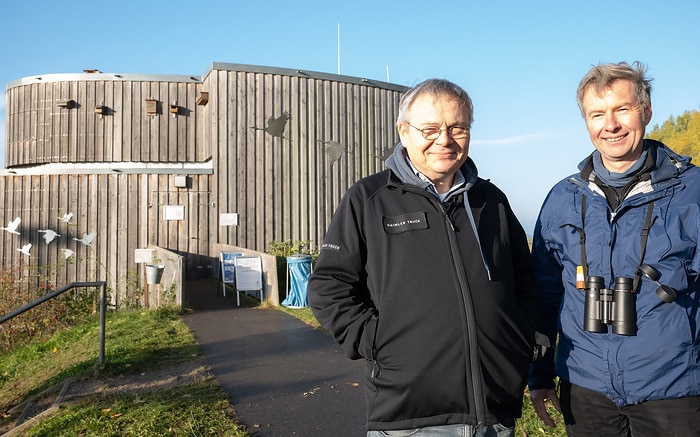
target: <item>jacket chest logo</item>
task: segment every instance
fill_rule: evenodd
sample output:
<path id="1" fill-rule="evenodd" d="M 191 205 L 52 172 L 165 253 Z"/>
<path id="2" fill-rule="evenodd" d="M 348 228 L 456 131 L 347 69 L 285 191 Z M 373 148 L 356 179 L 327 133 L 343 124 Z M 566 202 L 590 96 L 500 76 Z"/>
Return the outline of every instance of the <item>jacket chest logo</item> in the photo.
<path id="1" fill-rule="evenodd" d="M 405 232 L 426 229 L 428 228 L 426 213 L 424 212 L 417 212 L 393 217 L 383 217 L 382 219 L 384 231 L 388 234 L 397 234 Z"/>

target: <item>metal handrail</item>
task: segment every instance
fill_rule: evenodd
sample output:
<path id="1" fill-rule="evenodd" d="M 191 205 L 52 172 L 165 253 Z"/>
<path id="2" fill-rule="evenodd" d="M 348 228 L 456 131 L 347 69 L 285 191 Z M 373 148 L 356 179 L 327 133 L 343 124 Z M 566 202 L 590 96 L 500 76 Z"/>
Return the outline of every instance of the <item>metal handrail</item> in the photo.
<path id="1" fill-rule="evenodd" d="M 99 281 L 97 282 L 74 282 L 51 292 L 36 300 L 0 318 L 0 324 L 5 322 L 47 301 L 52 299 L 65 292 L 71 289 L 79 287 L 100 287 L 101 291 L 100 304 L 100 348 L 98 362 L 99 367 L 103 367 L 105 363 L 105 330 L 106 308 L 106 281 Z"/>

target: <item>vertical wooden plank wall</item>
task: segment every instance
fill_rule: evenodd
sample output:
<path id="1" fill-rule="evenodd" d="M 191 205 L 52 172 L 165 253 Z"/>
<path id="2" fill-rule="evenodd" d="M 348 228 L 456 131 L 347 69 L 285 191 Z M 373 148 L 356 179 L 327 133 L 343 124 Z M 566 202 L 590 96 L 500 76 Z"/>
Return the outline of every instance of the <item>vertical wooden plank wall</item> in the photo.
<path id="1" fill-rule="evenodd" d="M 34 78 L 7 88 L 7 171 L 0 175 L 0 224 L 4 226 L 16 216 L 21 216 L 20 235 L 0 233 L 0 259 L 7 265 L 53 269 L 48 274 L 55 283 L 106 279 L 116 294 L 112 298 L 118 304 L 130 273 L 142 271 L 134 260 L 135 249 L 156 245 L 186 256 L 188 277 L 211 277 L 219 258 L 214 248 L 221 244 L 248 248 L 262 253 L 273 241 L 303 240 L 319 246 L 333 212 L 347 188 L 359 178 L 383 169 L 386 153 L 398 140 L 394 124 L 403 87 L 378 85 L 355 78 L 282 69 L 216 63 L 203 78 L 96 74 L 64 78 Z M 182 165 L 189 184 L 183 188 L 173 187 L 177 170 L 161 171 L 163 164 Z M 185 220 L 162 220 L 165 205 L 184 205 Z M 93 164 L 102 168 L 52 171 L 48 164 Z M 220 213 L 238 213 L 238 226 L 220 226 Z M 41 229 L 54 229 L 61 237 L 46 245 Z M 98 232 L 90 248 L 75 240 L 92 231 Z M 147 98 L 158 101 L 156 114 L 147 114 Z M 27 258 L 16 249 L 31 242 L 32 256 Z M 70 224 L 62 223 L 58 217 L 71 211 L 74 215 Z M 59 107 L 58 100 L 73 99 L 75 107 Z M 133 163 L 148 165 L 137 171 L 126 168 Z M 186 166 L 198 165 L 199 171 L 187 172 Z M 66 260 L 65 248 L 75 252 Z M 205 91 L 209 99 L 197 99 Z M 279 121 L 284 128 L 273 129 Z M 279 119 L 289 113 L 288 121 Z"/>
<path id="2" fill-rule="evenodd" d="M 204 81 L 218 113 L 218 121 L 209 131 L 210 142 L 219 149 L 213 154 L 215 171 L 212 188 L 220 212 L 239 213 L 239 225 L 218 229 L 218 242 L 263 251 L 274 241 L 294 240 L 310 241 L 314 245 L 320 245 L 331 216 L 346 189 L 358 179 L 385 168 L 383 151 L 391 150 L 399 139 L 394 126 L 402 90 L 380 88 L 371 84 L 353 83 L 315 77 L 302 73 L 285 75 L 274 72 L 227 70 L 222 68 L 211 73 Z M 272 133 L 264 129 L 288 111 L 291 117 L 282 132 Z M 333 161 L 327 148 L 341 145 L 344 150 L 341 157 Z"/>

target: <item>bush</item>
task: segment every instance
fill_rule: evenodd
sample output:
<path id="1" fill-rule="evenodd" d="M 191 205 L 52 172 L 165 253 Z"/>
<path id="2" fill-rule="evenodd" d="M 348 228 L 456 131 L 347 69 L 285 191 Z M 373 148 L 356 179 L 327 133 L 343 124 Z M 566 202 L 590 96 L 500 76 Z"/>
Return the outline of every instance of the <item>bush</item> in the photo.
<path id="1" fill-rule="evenodd" d="M 47 339 L 57 331 L 84 323 L 97 313 L 99 306 L 99 289 L 95 288 L 71 290 L 9 319 L 0 325 L 0 353 L 6 352 L 16 345 L 21 344 L 26 344 L 32 341 L 42 341 Z M 55 285 L 39 274 L 22 274 L 23 268 L 21 264 L 17 267 L 0 267 L 0 312 L 3 316 L 8 315 L 43 297 L 56 289 Z"/>

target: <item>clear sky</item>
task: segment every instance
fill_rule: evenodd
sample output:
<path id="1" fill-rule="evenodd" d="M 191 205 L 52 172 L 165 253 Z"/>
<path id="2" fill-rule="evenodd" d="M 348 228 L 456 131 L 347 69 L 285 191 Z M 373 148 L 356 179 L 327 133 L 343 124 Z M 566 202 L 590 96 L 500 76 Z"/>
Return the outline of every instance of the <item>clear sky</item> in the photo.
<path id="1" fill-rule="evenodd" d="M 202 75 L 213 61 L 288 68 L 361 77 L 410 86 L 430 77 L 446 78 L 460 84 L 471 94 L 475 107 L 470 156 L 475 160 L 481 176 L 490 179 L 506 193 L 529 235 L 541 203 L 553 183 L 575 171 L 577 163 L 593 150 L 575 101 L 577 83 L 590 67 L 600 62 L 639 61 L 647 65 L 652 81 L 653 126 L 689 110 L 700 110 L 700 0 L 600 0 L 578 1 L 556 0 L 450 0 L 438 2 L 398 1 L 262 1 L 212 0 L 184 1 L 122 0 L 117 2 L 35 0 L 31 2 L 12 1 L 0 5 L 0 84 L 25 77 L 53 73 L 77 73 L 94 68 L 106 73 L 125 73 Z M 5 98 L 0 99 L 0 166 L 5 166 Z"/>

